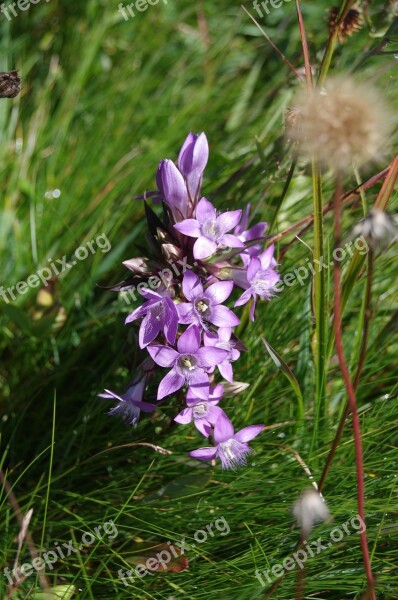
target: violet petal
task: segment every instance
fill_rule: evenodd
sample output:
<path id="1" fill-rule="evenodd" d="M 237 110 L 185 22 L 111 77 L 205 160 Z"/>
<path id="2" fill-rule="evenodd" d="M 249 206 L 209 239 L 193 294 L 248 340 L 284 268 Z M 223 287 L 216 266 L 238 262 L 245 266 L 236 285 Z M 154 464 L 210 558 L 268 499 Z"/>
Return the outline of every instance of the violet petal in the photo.
<path id="1" fill-rule="evenodd" d="M 252 425 L 246 427 L 242 429 L 234 435 L 234 438 L 240 442 L 248 442 L 253 439 L 263 431 L 265 425 Z"/>
<path id="2" fill-rule="evenodd" d="M 234 436 L 234 429 L 232 423 L 227 416 L 226 416 L 224 412 L 218 418 L 214 428 L 214 439 L 217 444 L 224 442 L 230 439 Z"/>
<path id="3" fill-rule="evenodd" d="M 154 362 L 163 367 L 171 367 L 175 363 L 179 356 L 178 352 L 175 350 L 166 346 L 155 344 L 157 345 L 148 346 L 147 349 Z"/>
<path id="4" fill-rule="evenodd" d="M 178 373 L 173 369 L 163 378 L 159 385 L 157 399 L 160 400 L 178 390 L 183 386 L 184 382 L 184 377 Z"/>

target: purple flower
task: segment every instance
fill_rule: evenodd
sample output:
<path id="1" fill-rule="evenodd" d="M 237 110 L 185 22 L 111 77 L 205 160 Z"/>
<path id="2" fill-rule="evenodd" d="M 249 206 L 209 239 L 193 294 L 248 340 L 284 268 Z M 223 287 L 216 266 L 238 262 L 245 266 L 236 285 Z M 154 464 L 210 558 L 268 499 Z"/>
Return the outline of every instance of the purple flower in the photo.
<path id="1" fill-rule="evenodd" d="M 226 414 L 217 405 L 223 395 L 223 385 L 216 385 L 215 387 L 211 387 L 209 393 L 209 398 L 206 400 L 202 400 L 194 396 L 191 390 L 188 391 L 186 399 L 187 408 L 184 409 L 173 419 L 180 424 L 189 424 L 193 419 L 195 425 L 202 435 L 208 437 L 212 428 L 221 414 Z"/>
<path id="2" fill-rule="evenodd" d="M 264 429 L 264 425 L 254 425 L 246 427 L 236 433 L 230 420 L 222 414 L 218 419 L 214 428 L 214 440 L 216 445 L 213 447 L 205 447 L 189 452 L 190 457 L 200 460 L 209 461 L 219 457 L 223 469 L 233 469 L 246 464 L 246 457 L 251 451 L 247 442 L 253 439 Z"/>
<path id="3" fill-rule="evenodd" d="M 122 416 L 126 423 L 135 427 L 137 426 L 141 410 L 144 412 L 151 412 L 156 409 L 156 406 L 151 404 L 142 402 L 144 392 L 146 384 L 146 377 L 142 376 L 138 381 L 130 386 L 125 394 L 120 396 L 109 390 L 105 389 L 105 393 L 99 394 L 99 397 L 107 399 L 114 399 L 118 401 L 117 405 L 110 410 L 108 414 L 113 416 L 117 415 Z"/>
<path id="4" fill-rule="evenodd" d="M 169 292 L 165 290 L 157 292 L 145 288 L 141 293 L 148 300 L 144 304 L 133 311 L 125 320 L 125 325 L 139 318 L 144 317 L 139 330 L 139 344 L 142 349 L 156 338 L 160 331 L 163 331 L 167 340 L 171 345 L 175 342 L 178 324 L 178 314 L 175 305 L 169 296 Z"/>
<path id="5" fill-rule="evenodd" d="M 202 285 L 198 276 L 188 269 L 184 275 L 182 287 L 185 298 L 190 302 L 184 302 L 176 305 L 180 324 L 194 324 L 206 328 L 204 323 L 209 322 L 219 327 L 233 327 L 239 324 L 240 320 L 232 311 L 222 304 L 230 295 L 234 285 L 232 281 L 220 281 L 213 284 L 204 290 Z"/>
<path id="6" fill-rule="evenodd" d="M 239 238 L 234 235 L 226 233 L 237 225 L 241 217 L 242 211 L 240 210 L 226 212 L 218 215 L 213 205 L 207 199 L 203 198 L 198 203 L 195 214 L 196 219 L 187 219 L 173 226 L 179 231 L 179 232 L 190 237 L 197 238 L 193 248 L 193 252 L 195 259 L 201 260 L 209 257 L 214 253 L 219 245 L 227 247 L 244 247 L 243 242 Z"/>
<path id="7" fill-rule="evenodd" d="M 164 200 L 169 207 L 176 222 L 183 221 L 189 214 L 189 200 L 188 193 L 184 179 L 182 175 L 173 162 L 167 159 L 160 161 L 156 177 L 157 186 Z"/>
<path id="8" fill-rule="evenodd" d="M 202 181 L 203 173 L 207 163 L 209 154 L 209 149 L 206 136 L 203 132 L 199 135 L 189 133 L 181 149 L 178 160 L 178 167 L 185 180 L 189 195 L 191 199 L 194 203 L 198 200 Z"/>
<path id="9" fill-rule="evenodd" d="M 241 222 L 234 228 L 234 234 L 246 245 L 245 251 L 240 255 L 246 267 L 248 265 L 251 256 L 257 256 L 262 253 L 263 245 L 260 241 L 252 245 L 246 243 L 252 242 L 263 237 L 268 224 L 265 222 L 259 222 L 247 230 L 248 225 L 250 208 L 250 204 L 247 204 L 242 216 Z"/>
<path id="10" fill-rule="evenodd" d="M 223 362 L 217 365 L 220 373 L 228 382 L 233 383 L 233 372 L 231 362 L 235 362 L 240 356 L 240 352 L 236 347 L 236 343 L 231 340 L 232 330 L 228 327 L 221 327 L 216 334 L 206 332 L 204 335 L 204 345 L 223 349 L 229 352 Z"/>
<path id="11" fill-rule="evenodd" d="M 209 378 L 207 370 L 225 359 L 227 352 L 219 348 L 200 347 L 201 339 L 201 334 L 198 326 L 192 325 L 177 340 L 177 350 L 163 345 L 153 345 L 146 348 L 155 362 L 162 367 L 172 367 L 171 371 L 160 382 L 157 396 L 158 400 L 178 390 L 185 384 L 191 388 L 194 395 L 205 400 L 209 397 Z"/>
<path id="12" fill-rule="evenodd" d="M 254 314 L 257 298 L 260 297 L 268 300 L 276 293 L 276 286 L 280 279 L 279 275 L 275 269 L 276 262 L 273 257 L 274 245 L 270 245 L 259 257 L 252 257 L 248 266 L 246 275 L 248 288 L 235 303 L 235 306 L 240 306 L 246 304 L 253 296 L 253 302 L 250 313 L 252 322 L 254 319 Z M 236 282 L 241 285 L 242 281 Z"/>

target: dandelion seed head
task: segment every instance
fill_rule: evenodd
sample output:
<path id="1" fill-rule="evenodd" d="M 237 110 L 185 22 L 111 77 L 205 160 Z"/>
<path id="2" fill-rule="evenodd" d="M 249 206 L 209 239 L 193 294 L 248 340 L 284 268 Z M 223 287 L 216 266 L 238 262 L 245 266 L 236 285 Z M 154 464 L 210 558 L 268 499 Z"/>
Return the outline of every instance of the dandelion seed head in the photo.
<path id="1" fill-rule="evenodd" d="M 329 79 L 324 89 L 301 93 L 294 107 L 299 116 L 287 131 L 287 138 L 300 142 L 304 152 L 310 156 L 314 154 L 321 164 L 340 172 L 350 166 L 352 162 L 358 165 L 374 160 L 380 160 L 388 148 L 389 112 L 383 100 L 375 89 L 367 84 L 359 83 L 350 78 L 335 77 Z"/>

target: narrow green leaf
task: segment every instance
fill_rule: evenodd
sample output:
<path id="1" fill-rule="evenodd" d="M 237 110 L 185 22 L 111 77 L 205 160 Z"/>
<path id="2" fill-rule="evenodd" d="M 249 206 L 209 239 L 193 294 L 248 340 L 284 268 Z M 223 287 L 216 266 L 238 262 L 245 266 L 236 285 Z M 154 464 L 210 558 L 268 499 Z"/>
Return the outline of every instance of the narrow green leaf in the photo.
<path id="1" fill-rule="evenodd" d="M 277 368 L 281 369 L 283 373 L 288 380 L 297 398 L 298 402 L 299 419 L 301 423 L 304 418 L 304 402 L 301 390 L 298 381 L 291 369 L 278 353 L 272 347 L 263 337 L 262 339 L 263 343 Z"/>

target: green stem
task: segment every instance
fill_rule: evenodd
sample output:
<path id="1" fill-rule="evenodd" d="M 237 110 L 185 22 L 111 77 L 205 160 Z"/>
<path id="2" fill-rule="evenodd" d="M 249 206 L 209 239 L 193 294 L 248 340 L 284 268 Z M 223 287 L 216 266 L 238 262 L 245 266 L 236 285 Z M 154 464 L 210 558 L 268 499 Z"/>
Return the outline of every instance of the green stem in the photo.
<path id="1" fill-rule="evenodd" d="M 348 12 L 356 0 L 344 0 L 340 8 L 336 26 L 330 34 L 323 58 L 319 75 L 317 84 L 319 87 L 323 86 L 326 80 L 327 75 L 330 68 L 331 62 L 335 49 L 338 39 L 339 25 L 341 21 L 345 18 Z"/>
<path id="2" fill-rule="evenodd" d="M 313 344 L 313 348 L 315 364 L 315 384 L 316 388 L 315 399 L 315 420 L 312 443 L 312 449 L 316 448 L 318 436 L 318 428 L 325 415 L 325 373 L 326 323 L 325 290 L 325 276 L 324 271 L 321 267 L 324 254 L 324 231 L 321 178 L 319 166 L 315 158 L 313 158 L 312 165 L 313 210 L 314 216 L 314 271 L 313 290 L 315 321 L 315 336 Z"/>

